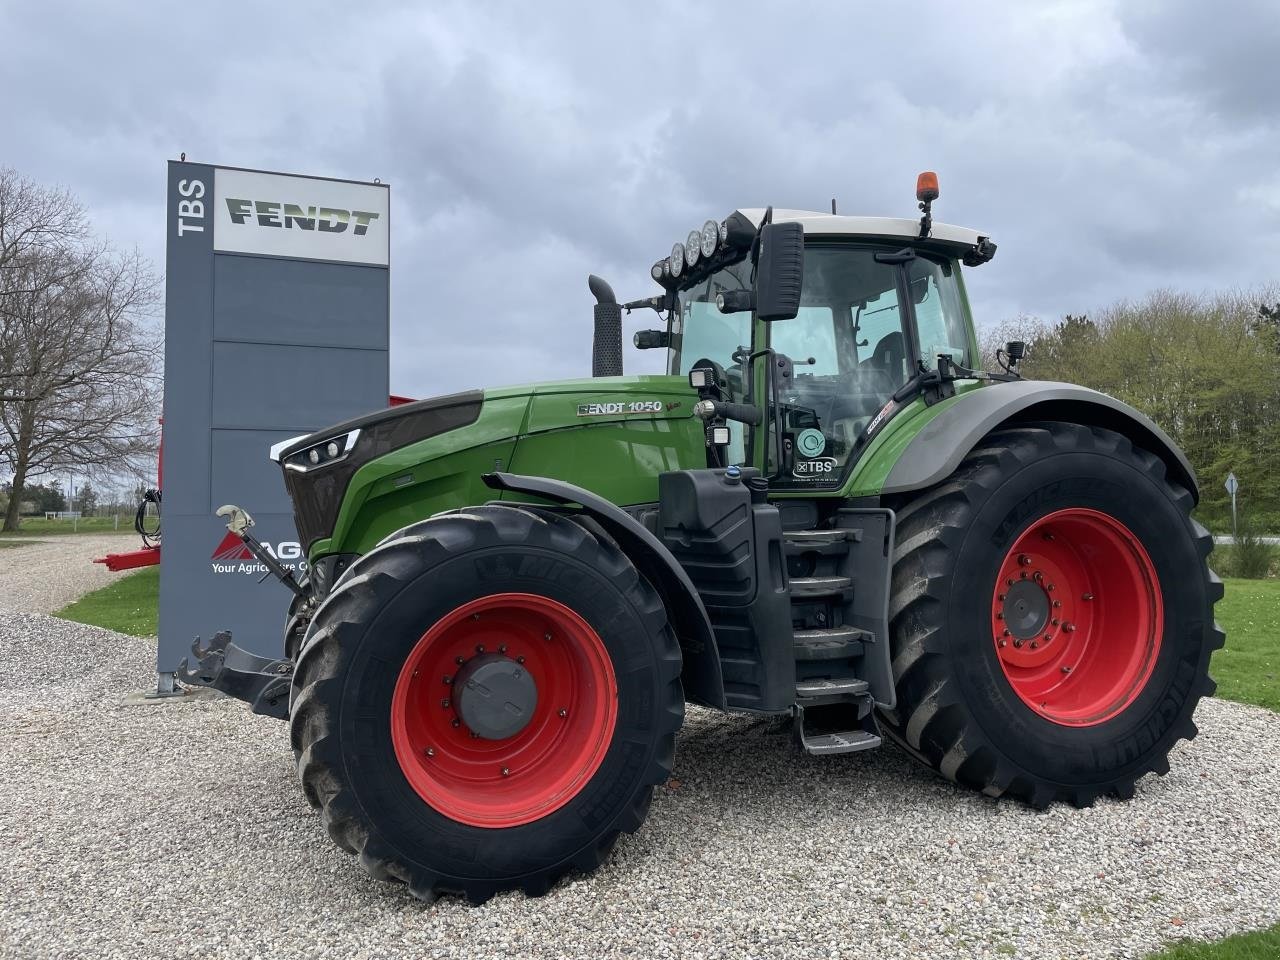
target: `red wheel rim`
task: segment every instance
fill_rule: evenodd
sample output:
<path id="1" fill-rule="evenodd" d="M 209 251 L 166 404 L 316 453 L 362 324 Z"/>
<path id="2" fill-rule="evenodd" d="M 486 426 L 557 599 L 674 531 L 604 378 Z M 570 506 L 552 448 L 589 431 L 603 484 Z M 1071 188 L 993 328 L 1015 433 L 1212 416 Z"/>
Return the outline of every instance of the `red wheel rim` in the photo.
<path id="1" fill-rule="evenodd" d="M 392 700 L 391 729 L 396 758 L 408 782 L 427 805 L 453 820 L 479 827 L 500 828 L 525 824 L 554 812 L 578 794 L 599 768 L 611 741 L 617 717 L 617 687 L 612 663 L 600 636 L 577 613 L 553 599 L 533 594 L 503 593 L 465 603 L 439 620 L 418 640 L 401 669 Z M 500 740 L 475 736 L 463 720 L 453 681 L 476 657 L 494 658 L 495 653 L 519 665 L 536 684 L 536 702 L 523 729 Z"/>
<path id="2" fill-rule="evenodd" d="M 1002 562 L 993 592 L 991 618 L 997 656 L 1005 676 L 1018 697 L 1038 715 L 1064 726 L 1091 726 L 1110 720 L 1133 703 L 1149 679 L 1159 652 L 1163 630 L 1163 602 L 1156 571 L 1146 550 L 1130 530 L 1113 517 L 1093 509 L 1071 508 L 1053 512 L 1033 522 L 1017 539 Z"/>

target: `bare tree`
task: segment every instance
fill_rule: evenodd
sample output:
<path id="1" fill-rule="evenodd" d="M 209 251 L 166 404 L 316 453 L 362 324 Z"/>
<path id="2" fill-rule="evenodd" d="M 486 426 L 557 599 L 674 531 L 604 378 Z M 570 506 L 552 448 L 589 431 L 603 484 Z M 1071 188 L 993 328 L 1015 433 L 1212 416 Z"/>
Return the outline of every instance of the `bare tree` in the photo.
<path id="1" fill-rule="evenodd" d="M 79 205 L 64 192 L 47 190 L 8 171 L 0 171 L 0 455 L 14 475 L 2 529 L 16 529 L 26 479 L 69 468 L 88 473 L 99 467 L 119 472 L 154 451 L 158 388 L 158 332 L 151 321 L 159 286 L 147 263 L 136 253 L 121 256 L 93 238 Z"/>

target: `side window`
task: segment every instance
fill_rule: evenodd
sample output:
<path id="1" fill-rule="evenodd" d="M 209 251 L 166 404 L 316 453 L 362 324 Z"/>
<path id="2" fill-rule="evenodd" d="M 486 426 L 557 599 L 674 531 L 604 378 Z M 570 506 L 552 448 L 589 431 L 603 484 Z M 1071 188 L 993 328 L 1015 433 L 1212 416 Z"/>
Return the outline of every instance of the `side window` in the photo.
<path id="1" fill-rule="evenodd" d="M 795 319 L 773 322 L 770 334 L 770 343 L 774 350 L 787 356 L 798 362 L 811 358 L 816 361 L 814 365 L 803 367 L 803 372 L 817 376 L 829 376 L 839 373 L 839 368 L 833 314 L 828 306 L 801 306 Z"/>
<path id="2" fill-rule="evenodd" d="M 954 283 L 946 279 L 951 271 L 947 266 L 919 257 L 910 266 L 910 284 L 915 311 L 922 363 L 929 369 L 936 368 L 938 354 L 947 354 L 957 363 L 966 366 L 971 365 L 968 355 L 968 340 Z"/>

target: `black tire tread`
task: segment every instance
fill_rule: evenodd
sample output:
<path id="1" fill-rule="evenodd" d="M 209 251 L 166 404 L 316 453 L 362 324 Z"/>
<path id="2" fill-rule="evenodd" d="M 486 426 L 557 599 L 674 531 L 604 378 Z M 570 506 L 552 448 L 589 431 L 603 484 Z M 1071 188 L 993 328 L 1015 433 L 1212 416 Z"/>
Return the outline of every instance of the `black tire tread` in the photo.
<path id="1" fill-rule="evenodd" d="M 969 718 L 953 684 L 949 684 L 940 646 L 945 642 L 945 603 L 941 585 L 962 534 L 974 512 L 973 488 L 995 488 L 1003 475 L 1055 448 L 1104 452 L 1127 459 L 1167 491 L 1172 501 L 1186 515 L 1194 504 L 1190 491 L 1168 479 L 1164 461 L 1119 434 L 1102 428 L 1055 422 L 1000 429 L 981 442 L 946 481 L 912 497 L 897 510 L 897 532 L 893 564 L 890 621 L 893 675 L 898 694 L 896 709 L 882 713 L 886 733 L 916 758 L 951 781 L 977 789 L 992 798 L 1009 794 L 1040 810 L 1059 800 L 1081 807 L 1091 806 L 1099 795 L 1108 794 L 1126 799 L 1134 795 L 1136 780 L 1147 772 L 1168 773 L 1168 753 L 1179 739 L 1194 738 L 1197 729 L 1189 718 L 1174 727 L 1150 756 L 1145 770 L 1085 788 L 1045 782 L 1014 766 Z M 1205 561 L 1214 545 L 1206 528 L 1190 519 L 1198 553 Z M 1217 686 L 1206 673 L 1191 694 L 1190 709 Z M 1221 580 L 1203 564 L 1209 598 L 1215 602 L 1222 597 Z M 1215 621 L 1208 647 L 1218 649 L 1226 637 Z"/>
<path id="2" fill-rule="evenodd" d="M 502 889 L 519 887 L 529 896 L 542 896 L 572 869 L 590 873 L 607 858 L 620 833 L 632 833 L 644 823 L 654 787 L 667 781 L 673 766 L 675 736 L 684 718 L 684 699 L 680 682 L 681 652 L 659 595 L 615 545 L 592 535 L 584 526 L 566 517 L 531 507 L 484 506 L 449 512 L 412 525 L 385 540 L 354 564 L 316 614 L 295 668 L 290 729 L 298 776 L 308 802 L 320 811 L 330 836 L 341 848 L 357 856 L 363 868 L 375 878 L 404 884 L 417 899 L 429 902 L 444 894 L 464 895 L 473 905 L 483 903 Z M 421 865 L 397 862 L 389 846 L 364 821 L 353 793 L 343 779 L 342 764 L 330 737 L 330 705 L 339 694 L 344 634 L 358 627 L 420 571 L 426 557 L 465 552 L 476 542 L 481 528 L 501 540 L 524 543 L 535 524 L 553 543 L 608 574 L 624 587 L 631 602 L 662 641 L 658 659 L 665 694 L 667 726 L 660 730 L 651 765 L 615 822 L 591 843 L 562 862 L 509 883 L 479 879 L 460 881 L 439 876 Z"/>

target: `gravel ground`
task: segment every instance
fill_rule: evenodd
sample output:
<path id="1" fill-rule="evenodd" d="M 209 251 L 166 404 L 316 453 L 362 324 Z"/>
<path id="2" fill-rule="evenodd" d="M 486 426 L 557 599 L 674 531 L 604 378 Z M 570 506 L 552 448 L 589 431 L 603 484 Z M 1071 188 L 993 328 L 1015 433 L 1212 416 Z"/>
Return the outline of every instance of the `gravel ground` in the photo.
<path id="1" fill-rule="evenodd" d="M 24 546 L 0 550 L 0 613 L 16 611 L 50 613 L 62 608 L 83 594 L 104 586 L 123 574 L 109 572 L 104 565 L 91 563 L 92 558 L 139 549 L 138 538 L 112 534 L 62 535 L 45 539 L 5 538 L 12 541 L 24 540 Z"/>
<path id="2" fill-rule="evenodd" d="M 35 614 L 0 614 L 0 935 L 3 957 L 614 957 L 1137 958 L 1175 938 L 1215 938 L 1280 921 L 1280 714 L 1215 700 L 1200 708 L 1201 737 L 1176 751 L 1170 776 L 1143 780 L 1133 801 L 1036 813 L 1012 802 L 994 802 L 944 783 L 893 749 L 820 760 L 798 753 L 784 727 L 692 709 L 679 740 L 675 779 L 658 790 L 648 821 L 595 875 L 568 880 L 539 901 L 508 893 L 477 909 L 449 899 L 430 907 L 372 879 L 331 843 L 296 787 L 284 724 L 252 715 L 236 701 L 207 699 L 127 708 L 120 698 L 153 680 L 153 643 Z M 0 592 L 16 576 L 0 565 Z"/>

